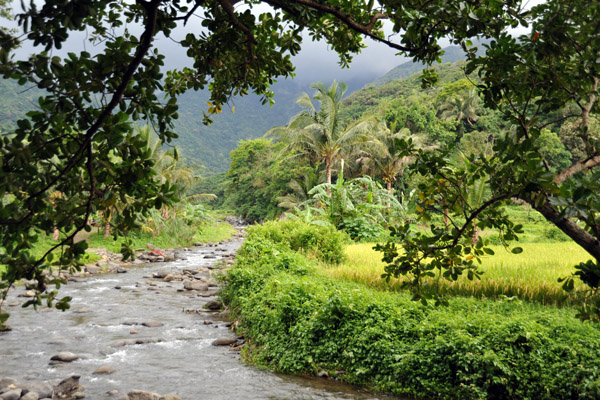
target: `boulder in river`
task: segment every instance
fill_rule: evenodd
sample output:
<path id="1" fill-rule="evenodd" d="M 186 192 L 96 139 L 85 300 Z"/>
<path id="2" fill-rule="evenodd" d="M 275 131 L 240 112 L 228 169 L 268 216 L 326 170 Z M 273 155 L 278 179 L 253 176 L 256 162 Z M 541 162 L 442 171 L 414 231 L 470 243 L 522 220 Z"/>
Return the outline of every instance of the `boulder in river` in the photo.
<path id="1" fill-rule="evenodd" d="M 20 400 L 39 400 L 40 398 L 38 393 L 31 391 L 33 392 L 29 392 L 20 398 Z"/>
<path id="2" fill-rule="evenodd" d="M 110 390 L 106 393 L 110 396 L 111 396 L 111 400 L 129 400 L 129 398 L 127 394 L 122 393 L 117 390 Z"/>
<path id="3" fill-rule="evenodd" d="M 193 290 L 204 291 L 208 290 L 208 284 L 205 283 L 201 281 L 195 280 L 194 281 L 190 280 L 185 280 L 183 283 L 184 289 L 189 290 Z"/>
<path id="4" fill-rule="evenodd" d="M 23 393 L 29 394 L 30 393 L 36 393 L 40 399 L 48 398 L 52 398 L 52 392 L 53 388 L 51 384 L 47 382 L 32 381 L 19 385 L 23 389 Z"/>
<path id="5" fill-rule="evenodd" d="M 209 309 L 210 310 L 218 310 L 222 308 L 222 304 L 220 301 L 216 300 L 211 300 L 213 301 L 210 301 L 205 304 L 205 308 Z"/>
<path id="6" fill-rule="evenodd" d="M 160 400 L 160 395 L 158 394 L 146 391 L 138 390 L 133 390 L 128 393 L 128 396 L 129 400 Z"/>
<path id="7" fill-rule="evenodd" d="M 111 374 L 115 372 L 115 370 L 113 367 L 107 366 L 101 366 L 94 371 L 93 374 Z"/>
<path id="8" fill-rule="evenodd" d="M 77 360 L 79 357 L 75 354 L 71 352 L 61 352 L 51 357 L 51 360 L 54 361 L 67 362 L 71 362 Z"/>
<path id="9" fill-rule="evenodd" d="M 161 327 L 165 325 L 162 322 L 158 321 L 151 320 L 153 321 L 147 321 L 142 323 L 143 326 L 148 327 Z"/>
<path id="10" fill-rule="evenodd" d="M 53 399 L 56 398 L 60 399 L 72 397 L 79 393 L 81 388 L 79 384 L 80 375 L 72 375 L 72 376 L 63 380 L 57 385 L 54 387 L 53 392 L 54 390 Z"/>
<path id="11" fill-rule="evenodd" d="M 0 399 L 3 400 L 17 400 L 21 399 L 22 389 L 18 388 L 16 389 L 12 389 L 0 394 Z"/>
<path id="12" fill-rule="evenodd" d="M 158 399 L 160 400 L 183 400 L 180 397 L 173 394 L 169 394 L 164 396 L 163 396 Z"/>
<path id="13" fill-rule="evenodd" d="M 15 387 L 19 385 L 18 381 L 12 378 L 8 377 L 5 377 L 0 379 L 0 392 L 1 392 L 6 389 L 11 385 L 14 385 Z"/>
<path id="14" fill-rule="evenodd" d="M 235 343 L 238 341 L 234 338 L 219 338 L 215 340 L 212 343 L 213 346 L 227 346 Z"/>
<path id="15" fill-rule="evenodd" d="M 98 266 L 92 265 L 86 265 L 85 267 L 85 271 L 91 274 L 98 274 L 102 271 L 101 270 Z"/>

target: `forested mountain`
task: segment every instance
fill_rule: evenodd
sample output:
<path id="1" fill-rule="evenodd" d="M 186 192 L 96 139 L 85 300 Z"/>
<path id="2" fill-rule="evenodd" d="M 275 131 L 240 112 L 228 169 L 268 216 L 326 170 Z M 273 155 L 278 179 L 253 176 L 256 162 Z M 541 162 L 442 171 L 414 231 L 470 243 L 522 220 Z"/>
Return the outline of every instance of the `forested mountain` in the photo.
<path id="1" fill-rule="evenodd" d="M 375 80 L 370 86 L 380 86 L 388 82 L 395 80 L 406 78 L 424 69 L 425 65 L 420 63 L 416 63 L 412 61 L 408 61 L 394 68 L 381 77 Z M 445 53 L 442 57 L 442 63 L 453 63 L 464 59 L 464 53 L 460 47 L 456 46 L 449 46 L 444 49 Z"/>
<path id="2" fill-rule="evenodd" d="M 188 92 L 179 98 L 179 118 L 174 125 L 179 137 L 174 143 L 180 149 L 183 157 L 206 166 L 205 175 L 225 171 L 229 168 L 229 153 L 238 146 L 240 140 L 260 137 L 271 127 L 286 124 L 291 116 L 299 112 L 300 108 L 296 104 L 296 99 L 303 91 L 311 93 L 310 82 L 298 80 L 284 80 L 273 85 L 275 105 L 262 105 L 259 96 L 253 95 L 236 98 L 231 102 L 231 108 L 224 108 L 222 114 L 215 115 L 210 126 L 202 125 L 202 111 L 207 110 L 208 91 Z M 6 132 L 14 129 L 16 120 L 25 116 L 26 112 L 37 107 L 37 99 L 42 93 L 39 89 L 22 87 L 12 80 L 0 79 L 0 130 Z M 347 82 L 351 91 L 359 89 L 374 77 L 367 76 L 353 81 Z"/>
<path id="3" fill-rule="evenodd" d="M 262 104 L 259 96 L 251 95 L 233 99 L 230 108 L 224 108 L 222 114 L 215 115 L 212 124 L 208 126 L 202 124 L 202 111 L 207 109 L 208 91 L 188 92 L 179 98 L 179 118 L 175 124 L 175 130 L 180 138 L 173 143 L 180 148 L 183 157 L 205 166 L 204 175 L 227 171 L 229 164 L 229 154 L 242 140 L 260 137 L 273 126 L 285 125 L 291 116 L 297 114 L 300 110 L 296 103 L 296 98 L 303 92 L 313 93 L 309 82 L 301 77 L 294 80 L 283 80 L 273 85 L 275 104 L 271 107 Z M 346 104 L 346 110 L 352 117 L 357 117 L 386 99 L 408 94 L 414 90 L 421 90 L 418 75 L 410 76 L 423 68 L 420 64 L 408 62 L 400 65 L 372 83 L 374 76 L 363 76 L 351 81 L 345 81 L 348 85 L 348 94 L 358 91 L 355 95 L 351 95 Z M 11 80 L 0 79 L 0 131 L 11 131 L 15 126 L 15 122 L 33 108 L 37 107 L 37 99 L 42 92 L 36 88 L 21 87 Z M 461 70 L 444 65 L 440 67 L 441 81 L 451 81 L 463 78 Z M 450 62 L 460 59 L 460 48 L 451 45 L 445 51 L 444 60 Z M 398 79 L 409 77 L 405 80 Z"/>
<path id="4" fill-rule="evenodd" d="M 25 116 L 28 111 L 37 106 L 41 91 L 36 88 L 29 88 L 20 86 L 14 81 L 10 80 L 0 79 L 0 132 L 8 132 L 16 127 L 16 120 Z"/>

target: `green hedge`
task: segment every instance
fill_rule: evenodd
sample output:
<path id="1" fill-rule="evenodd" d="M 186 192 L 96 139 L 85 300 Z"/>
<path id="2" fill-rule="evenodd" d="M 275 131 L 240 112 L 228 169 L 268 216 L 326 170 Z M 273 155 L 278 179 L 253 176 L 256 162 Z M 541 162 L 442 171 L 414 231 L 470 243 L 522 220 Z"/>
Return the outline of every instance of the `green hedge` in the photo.
<path id="1" fill-rule="evenodd" d="M 223 297 L 241 323 L 240 329 L 249 342 L 242 354 L 252 363 L 283 372 L 312 374 L 324 369 L 344 381 L 400 395 L 409 395 L 422 398 L 468 399 L 600 399 L 600 331 L 599 326 L 575 320 L 573 311 L 510 301 L 485 301 L 474 299 L 454 298 L 446 308 L 421 307 L 404 294 L 380 292 L 355 284 L 327 279 L 302 255 L 292 249 L 286 236 L 274 233 L 278 224 L 273 223 L 263 228 L 254 226 L 239 254 L 237 263 L 228 274 Z M 305 226 L 298 230 L 305 233 L 319 228 Z"/>

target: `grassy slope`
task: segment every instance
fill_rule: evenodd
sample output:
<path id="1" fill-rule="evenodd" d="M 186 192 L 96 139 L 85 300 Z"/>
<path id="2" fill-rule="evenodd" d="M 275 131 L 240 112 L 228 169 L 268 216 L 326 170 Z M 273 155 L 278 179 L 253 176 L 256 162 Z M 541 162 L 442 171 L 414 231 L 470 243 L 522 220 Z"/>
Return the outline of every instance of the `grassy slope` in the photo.
<path id="1" fill-rule="evenodd" d="M 574 271 L 573 266 L 577 263 L 590 259 L 586 252 L 573 243 L 527 243 L 522 245 L 524 252 L 518 255 L 508 252 L 501 246 L 492 246 L 496 254 L 485 258 L 481 266 L 484 273 L 480 280 L 469 281 L 465 276 L 454 282 L 440 280 L 439 284 L 449 294 L 465 296 L 496 298 L 503 295 L 509 297 L 516 296 L 521 299 L 538 301 L 544 304 L 562 304 L 569 298 L 557 281 L 558 278 L 567 276 Z M 356 282 L 372 288 L 396 291 L 401 290 L 402 279 L 391 279 L 388 283 L 381 278 L 385 264 L 380 261 L 382 254 L 373 250 L 373 244 L 362 243 L 346 246 L 347 261 L 337 266 L 327 266 L 320 271 L 328 277 Z"/>
<path id="2" fill-rule="evenodd" d="M 574 265 L 589 260 L 590 256 L 561 232 L 549 223 L 536 211 L 520 206 L 507 207 L 507 212 L 515 222 L 524 225 L 524 232 L 518 241 L 510 245 L 522 247 L 524 251 L 520 254 L 512 254 L 500 245 L 496 234 L 490 230 L 483 233 L 492 243 L 499 243 L 492 247 L 496 255 L 484 257 L 481 268 L 484 273 L 482 279 L 470 281 L 465 276 L 454 282 L 439 280 L 439 286 L 449 294 L 454 295 L 496 298 L 500 296 L 515 297 L 520 299 L 537 301 L 543 304 L 562 304 L 568 301 L 568 296 L 556 279 L 572 274 Z M 389 283 L 381 279 L 385 264 L 381 262 L 382 253 L 373 250 L 373 244 L 364 243 L 347 246 L 346 251 L 348 258 L 347 262 L 334 267 L 323 268 L 323 273 L 333 278 L 354 281 L 376 289 L 399 291 L 403 279 L 392 279 Z M 435 284 L 435 279 L 430 282 Z"/>
<path id="3" fill-rule="evenodd" d="M 132 240 L 132 247 L 135 249 L 148 249 L 147 244 L 152 244 L 153 247 L 164 249 L 170 248 L 189 247 L 195 242 L 207 243 L 212 242 L 218 242 L 229 238 L 236 230 L 230 225 L 221 221 L 220 223 L 210 223 L 206 225 L 190 239 L 186 240 L 182 240 L 171 235 L 167 232 L 154 236 L 148 233 L 136 233 L 126 237 Z M 90 237 L 88 241 L 89 248 L 103 248 L 116 253 L 120 252 L 121 244 L 126 238 L 120 237 L 116 240 L 111 237 L 104 239 L 102 233 L 93 233 Z"/>

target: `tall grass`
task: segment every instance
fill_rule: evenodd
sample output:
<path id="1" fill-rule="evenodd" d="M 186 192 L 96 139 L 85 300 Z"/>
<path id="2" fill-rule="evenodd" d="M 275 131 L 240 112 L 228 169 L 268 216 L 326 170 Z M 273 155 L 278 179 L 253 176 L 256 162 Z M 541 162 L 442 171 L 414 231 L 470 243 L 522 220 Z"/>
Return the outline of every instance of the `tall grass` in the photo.
<path id="1" fill-rule="evenodd" d="M 573 270 L 574 265 L 590 258 L 586 252 L 573 243 L 564 242 L 560 243 L 530 243 L 520 244 L 524 251 L 520 255 L 508 252 L 501 246 L 491 246 L 496 254 L 484 258 L 480 268 L 484 273 L 481 279 L 470 281 L 465 276 L 454 282 L 441 279 L 439 283 L 441 292 L 452 295 L 473 296 L 481 298 L 514 297 L 525 300 L 558 305 L 570 303 L 569 297 L 562 289 L 556 279 L 569 275 Z M 373 250 L 373 244 L 353 244 L 346 247 L 347 262 L 336 266 L 327 266 L 321 269 L 321 272 L 333 278 L 357 282 L 373 288 L 395 291 L 400 290 L 403 278 L 386 281 L 381 278 L 385 264 L 380 261 L 382 254 Z M 436 282 L 431 280 L 432 285 Z"/>

